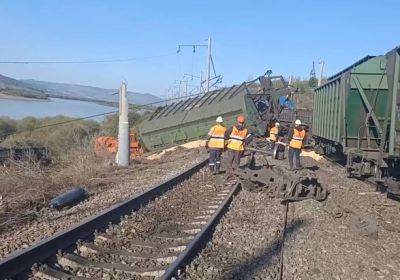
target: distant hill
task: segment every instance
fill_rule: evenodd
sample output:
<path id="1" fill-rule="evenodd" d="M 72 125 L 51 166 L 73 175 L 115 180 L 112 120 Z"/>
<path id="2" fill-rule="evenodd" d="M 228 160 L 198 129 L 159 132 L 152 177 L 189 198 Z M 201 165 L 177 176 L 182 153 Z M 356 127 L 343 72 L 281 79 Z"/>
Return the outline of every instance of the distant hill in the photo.
<path id="1" fill-rule="evenodd" d="M 0 94 L 4 94 L 9 95 L 22 97 L 33 98 L 45 99 L 48 97 L 47 96 L 44 91 L 31 86 L 30 85 L 18 80 L 1 75 L 0 76 Z"/>
<path id="2" fill-rule="evenodd" d="M 74 84 L 60 83 L 32 80 L 34 79 L 22 80 L 18 80 L 0 74 L 0 95 L 2 94 L 19 97 L 45 99 L 49 97 L 55 97 L 88 101 L 102 101 L 115 103 L 118 102 L 118 95 L 112 95 L 119 91 L 116 89 L 106 89 L 97 87 L 78 85 Z M 129 103 L 140 105 L 143 105 L 158 102 L 155 106 L 162 105 L 162 99 L 154 95 L 147 93 L 128 92 Z"/>
<path id="3" fill-rule="evenodd" d="M 47 94 L 52 97 L 71 98 L 90 100 L 99 100 L 111 102 L 118 102 L 118 95 L 112 95 L 119 91 L 116 89 L 106 89 L 97 87 L 78 85 L 75 84 L 59 83 L 50 82 L 33 80 L 32 78 L 27 80 L 19 80 L 28 85 L 32 88 L 43 91 Z M 154 95 L 148 93 L 142 94 L 144 93 L 130 92 L 128 90 L 128 98 L 130 103 L 141 105 L 153 103 L 162 101 L 162 99 Z"/>

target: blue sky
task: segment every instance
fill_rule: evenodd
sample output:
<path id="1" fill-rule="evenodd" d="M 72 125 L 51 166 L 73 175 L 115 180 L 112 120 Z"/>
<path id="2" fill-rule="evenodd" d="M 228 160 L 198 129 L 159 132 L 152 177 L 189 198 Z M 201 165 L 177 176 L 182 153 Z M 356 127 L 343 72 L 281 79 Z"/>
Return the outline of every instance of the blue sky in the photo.
<path id="1" fill-rule="evenodd" d="M 213 56 L 218 73 L 224 75 L 224 85 L 233 84 L 264 73 L 268 68 L 278 74 L 308 77 L 313 61 L 326 60 L 326 75 L 331 75 L 366 55 L 383 54 L 400 43 L 400 1 L 361 1 L 357 0 L 319 1 L 128 1 L 24 0 L 0 0 L 0 24 L 2 31 L 0 46 L 0 60 L 14 59 L 19 60 L 47 60 L 60 59 L 65 60 L 80 59 L 87 60 L 129 58 L 140 58 L 168 54 L 168 56 L 145 60 L 117 63 L 65 65 L 16 65 L 0 64 L 0 73 L 16 78 L 31 78 L 50 81 L 74 83 L 111 88 L 117 88 L 122 80 L 127 80 L 129 91 L 148 92 L 162 96 L 185 73 L 198 75 L 205 66 L 205 49 L 199 49 L 194 55 L 190 49 L 183 50 L 179 55 L 175 53 L 179 43 L 204 43 L 209 34 L 213 40 Z"/>

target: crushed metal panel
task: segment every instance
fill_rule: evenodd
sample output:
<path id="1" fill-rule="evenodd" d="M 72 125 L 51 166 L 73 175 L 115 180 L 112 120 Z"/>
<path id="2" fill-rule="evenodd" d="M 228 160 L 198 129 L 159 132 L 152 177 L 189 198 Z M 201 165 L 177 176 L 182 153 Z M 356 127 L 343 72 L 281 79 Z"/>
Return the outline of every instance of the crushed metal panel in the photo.
<path id="1" fill-rule="evenodd" d="M 247 124 L 260 134 L 264 135 L 266 129 L 266 125 L 271 119 L 276 117 L 276 113 L 277 100 L 281 95 L 290 93 L 289 88 L 269 89 L 266 93 L 261 87 L 258 78 L 252 81 L 208 92 L 195 98 L 187 100 L 163 109 L 163 112 L 159 113 L 157 118 L 149 119 L 142 122 L 139 126 L 139 130 L 141 138 L 147 148 L 151 150 L 160 148 L 160 141 L 164 147 L 170 146 L 182 141 L 189 141 L 204 138 L 207 134 L 210 127 L 215 124 L 216 117 L 221 116 L 224 118 L 224 124 L 228 127 L 233 125 L 236 121 L 236 117 L 240 114 L 244 114 L 247 119 Z M 265 106 L 257 106 L 264 101 Z M 266 105 L 267 110 L 263 109 Z"/>
<path id="2" fill-rule="evenodd" d="M 215 118 L 221 114 L 224 118 L 226 123 L 232 126 L 234 118 L 230 115 L 243 113 L 244 101 L 244 94 L 235 97 L 222 103 L 214 102 L 210 104 L 207 104 L 207 100 L 202 106 L 196 106 L 196 104 L 201 104 L 202 100 L 198 98 L 192 101 L 183 109 L 172 114 L 165 115 L 153 120 L 145 121 L 139 126 L 140 135 L 147 148 L 152 149 L 159 147 L 160 140 L 154 142 L 153 139 L 157 134 L 165 146 L 178 142 L 189 140 L 202 138 L 208 133 L 209 127 L 215 123 Z"/>

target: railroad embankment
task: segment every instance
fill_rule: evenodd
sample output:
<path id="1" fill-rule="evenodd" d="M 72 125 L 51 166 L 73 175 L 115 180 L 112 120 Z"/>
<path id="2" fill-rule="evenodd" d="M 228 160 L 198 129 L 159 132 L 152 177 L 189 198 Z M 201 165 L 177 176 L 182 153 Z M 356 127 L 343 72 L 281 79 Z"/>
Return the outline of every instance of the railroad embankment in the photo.
<path id="1" fill-rule="evenodd" d="M 121 169 L 109 164 L 111 160 L 103 160 L 90 154 L 82 153 L 81 157 L 77 157 L 75 163 L 67 166 L 59 166 L 53 170 L 44 171 L 39 168 L 35 170 L 30 166 L 25 169 L 23 165 L 0 169 L 1 183 L 1 192 L 8 194 L 3 196 L 1 217 L 2 223 L 0 238 L 4 241 L 0 246 L 0 257 L 3 257 L 13 251 L 24 248 L 39 240 L 48 237 L 61 230 L 71 226 L 90 216 L 150 187 L 177 174 L 205 156 L 197 149 L 188 150 L 183 148 L 178 148 L 173 151 L 165 153 L 161 158 L 154 160 L 137 160 L 128 168 Z M 89 192 L 88 199 L 73 207 L 57 211 L 48 207 L 49 200 L 73 186 L 84 186 Z"/>

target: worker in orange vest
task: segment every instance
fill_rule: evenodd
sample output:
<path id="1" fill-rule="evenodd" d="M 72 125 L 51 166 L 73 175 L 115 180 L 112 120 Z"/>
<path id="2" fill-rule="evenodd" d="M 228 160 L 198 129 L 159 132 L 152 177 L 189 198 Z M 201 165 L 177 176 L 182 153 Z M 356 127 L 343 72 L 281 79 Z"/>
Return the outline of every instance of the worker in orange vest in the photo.
<path id="1" fill-rule="evenodd" d="M 226 129 L 223 124 L 223 120 L 221 116 L 217 116 L 216 123 L 210 130 L 208 134 L 208 139 L 205 146 L 209 149 L 209 165 L 210 171 L 214 174 L 218 174 L 220 171 L 221 159 L 221 155 L 225 147 L 225 135 Z"/>
<path id="2" fill-rule="evenodd" d="M 274 148 L 275 144 L 278 140 L 279 126 L 280 126 L 279 122 L 276 122 L 274 126 L 274 127 L 271 128 L 269 132 L 269 138 L 268 136 L 267 140 L 272 143 L 271 148 Z"/>
<path id="3" fill-rule="evenodd" d="M 237 117 L 237 124 L 233 126 L 228 130 L 227 130 L 225 134 L 225 138 L 228 139 L 227 152 L 228 152 L 227 157 L 227 172 L 230 173 L 234 169 L 240 167 L 240 159 L 242 155 L 244 150 L 244 146 L 251 141 L 251 134 L 245 124 L 245 118 L 242 114 Z"/>
<path id="4" fill-rule="evenodd" d="M 302 147 L 304 146 L 305 136 L 306 138 L 306 132 L 303 127 L 301 122 L 298 118 L 294 124 L 294 128 L 289 131 L 288 140 L 290 141 L 289 144 L 289 153 L 288 157 L 289 161 L 289 166 L 290 170 L 297 170 L 301 168 L 300 156 Z"/>

